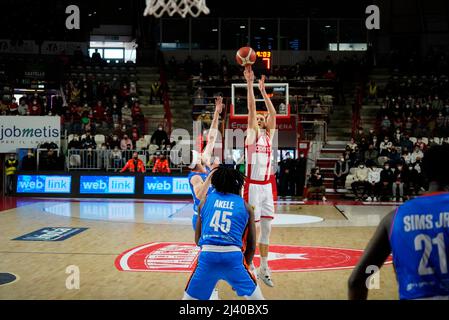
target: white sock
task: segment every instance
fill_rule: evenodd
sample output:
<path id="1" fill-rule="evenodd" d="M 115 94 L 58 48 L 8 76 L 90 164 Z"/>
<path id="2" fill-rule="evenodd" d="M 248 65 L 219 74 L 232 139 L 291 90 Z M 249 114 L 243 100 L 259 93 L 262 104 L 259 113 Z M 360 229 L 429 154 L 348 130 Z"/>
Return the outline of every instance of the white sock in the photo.
<path id="1" fill-rule="evenodd" d="M 261 257 L 261 268 L 266 269 L 270 268 L 268 266 L 268 257 Z"/>

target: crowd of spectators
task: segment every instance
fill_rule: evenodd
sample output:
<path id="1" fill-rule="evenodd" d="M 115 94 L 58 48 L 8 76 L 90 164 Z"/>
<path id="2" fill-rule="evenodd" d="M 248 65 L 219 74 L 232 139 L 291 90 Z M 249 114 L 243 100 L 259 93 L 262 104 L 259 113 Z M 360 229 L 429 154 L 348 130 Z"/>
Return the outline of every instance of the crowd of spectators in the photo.
<path id="1" fill-rule="evenodd" d="M 426 189 L 426 182 L 422 172 L 422 161 L 427 148 L 440 143 L 445 144 L 449 143 L 449 139 L 410 137 L 409 133 L 404 133 L 400 127 L 393 133 L 372 129 L 367 133 L 360 127 L 357 133 L 346 146 L 346 150 L 334 167 L 334 189 L 345 187 L 351 189 L 355 196 L 356 200 L 379 201 L 402 201 L 420 193 Z"/>

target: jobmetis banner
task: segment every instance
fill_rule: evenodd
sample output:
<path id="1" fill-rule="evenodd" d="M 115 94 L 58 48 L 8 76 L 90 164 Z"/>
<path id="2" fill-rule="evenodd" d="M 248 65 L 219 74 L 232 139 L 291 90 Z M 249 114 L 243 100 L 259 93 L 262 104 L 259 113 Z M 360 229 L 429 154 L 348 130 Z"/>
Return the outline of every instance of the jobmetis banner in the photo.
<path id="1" fill-rule="evenodd" d="M 0 153 L 16 152 L 16 149 L 21 148 L 35 148 L 39 145 L 45 142 L 53 142 L 59 146 L 60 144 L 60 116 L 0 116 Z"/>

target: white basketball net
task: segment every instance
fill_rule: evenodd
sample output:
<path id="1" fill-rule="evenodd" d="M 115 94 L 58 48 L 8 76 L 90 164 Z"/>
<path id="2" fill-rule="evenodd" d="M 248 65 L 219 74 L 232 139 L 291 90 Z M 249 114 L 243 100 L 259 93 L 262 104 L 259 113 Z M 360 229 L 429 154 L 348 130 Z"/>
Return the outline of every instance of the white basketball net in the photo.
<path id="1" fill-rule="evenodd" d="M 209 14 L 210 10 L 206 5 L 206 0 L 146 0 L 146 4 L 147 6 L 144 12 L 144 16 L 150 15 L 154 15 L 155 17 L 159 18 L 166 13 L 170 16 L 173 16 L 176 12 L 184 18 L 188 15 L 195 17 L 197 17 L 202 13 Z"/>

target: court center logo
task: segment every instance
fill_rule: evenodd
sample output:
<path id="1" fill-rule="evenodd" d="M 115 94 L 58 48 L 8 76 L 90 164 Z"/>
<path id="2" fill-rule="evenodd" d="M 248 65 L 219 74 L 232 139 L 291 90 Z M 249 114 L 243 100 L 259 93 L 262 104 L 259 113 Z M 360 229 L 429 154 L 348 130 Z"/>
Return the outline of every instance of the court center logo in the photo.
<path id="1" fill-rule="evenodd" d="M 307 246 L 270 245 L 269 261 L 269 265 L 273 272 L 296 272 L 319 271 L 350 269 L 354 268 L 364 251 L 362 250 Z M 116 268 L 121 271 L 162 272 L 192 272 L 200 252 L 200 249 L 191 243 L 150 243 L 139 246 L 126 251 L 116 258 L 115 263 Z M 253 262 L 257 267 L 260 261 L 260 257 L 257 251 Z M 392 263 L 391 256 L 387 261 L 387 265 Z"/>

